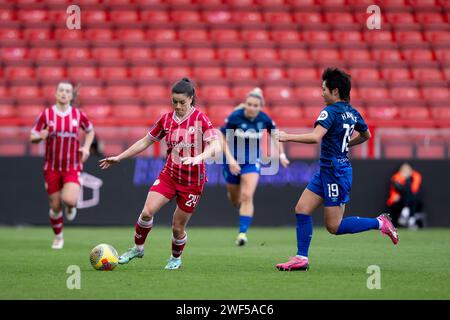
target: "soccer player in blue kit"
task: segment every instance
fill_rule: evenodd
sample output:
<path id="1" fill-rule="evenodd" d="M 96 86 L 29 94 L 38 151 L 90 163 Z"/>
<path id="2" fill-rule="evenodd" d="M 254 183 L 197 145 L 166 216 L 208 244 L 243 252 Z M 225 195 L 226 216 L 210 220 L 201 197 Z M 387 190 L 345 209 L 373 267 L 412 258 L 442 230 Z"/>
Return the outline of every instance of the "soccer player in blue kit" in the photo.
<path id="1" fill-rule="evenodd" d="M 295 208 L 296 217 L 297 254 L 287 262 L 275 265 L 281 271 L 309 270 L 308 252 L 312 236 L 312 212 L 324 203 L 324 214 L 326 227 L 329 232 L 336 235 L 349 234 L 379 229 L 381 233 L 390 237 L 393 243 L 397 244 L 399 240 L 398 233 L 387 214 L 382 214 L 375 218 L 362 218 L 354 216 L 343 218 L 345 205 L 348 201 L 352 183 L 352 168 L 347 155 L 349 148 L 362 143 L 369 139 L 371 135 L 365 122 L 357 110 L 350 105 L 351 78 L 348 74 L 336 68 L 327 68 L 322 75 L 322 93 L 326 106 L 321 112 L 314 125 L 314 129 L 311 133 L 303 134 L 288 134 L 284 132 L 279 132 L 279 141 L 288 141 L 308 144 L 321 143 L 320 168 L 304 190 Z M 355 129 L 359 134 L 352 138 L 352 134 Z"/>
<path id="2" fill-rule="evenodd" d="M 245 245 L 248 240 L 246 235 L 254 215 L 254 209 L 253 198 L 258 182 L 261 170 L 260 161 L 261 141 L 263 136 L 264 130 L 268 130 L 268 133 L 275 129 L 275 124 L 268 115 L 261 110 L 264 105 L 264 99 L 261 89 L 255 88 L 248 94 L 244 103 L 236 108 L 228 117 L 225 121 L 225 124 L 221 127 L 225 156 L 223 171 L 227 186 L 227 193 L 230 200 L 235 207 L 239 208 L 239 233 L 235 243 L 239 246 Z M 283 150 L 282 143 L 274 142 L 278 145 L 280 162 L 284 167 L 288 166 L 289 162 Z"/>

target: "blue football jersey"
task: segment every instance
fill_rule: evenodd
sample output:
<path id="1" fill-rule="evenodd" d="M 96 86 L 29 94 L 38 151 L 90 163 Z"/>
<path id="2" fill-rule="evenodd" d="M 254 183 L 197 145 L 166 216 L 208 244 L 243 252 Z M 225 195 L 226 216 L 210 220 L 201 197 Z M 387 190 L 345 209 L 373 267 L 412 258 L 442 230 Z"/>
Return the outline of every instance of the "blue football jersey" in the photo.
<path id="1" fill-rule="evenodd" d="M 346 159 L 349 149 L 348 144 L 354 131 L 363 132 L 367 131 L 368 127 L 364 120 L 358 111 L 352 107 L 348 102 L 338 102 L 337 103 L 327 106 L 322 110 L 314 125 L 314 127 L 319 124 L 328 130 L 324 136 L 321 143 L 321 153 L 320 160 Z"/>
<path id="2" fill-rule="evenodd" d="M 225 124 L 221 127 L 221 131 L 227 138 L 227 142 L 234 157 L 238 162 L 247 164 L 252 163 L 256 163 L 260 158 L 260 151 L 261 139 L 263 136 L 265 128 L 269 133 L 276 128 L 275 124 L 267 114 L 261 111 L 258 114 L 255 119 L 248 119 L 244 114 L 244 108 L 239 108 L 231 113 L 225 121 Z M 234 140 L 231 135 L 226 136 L 226 131 L 231 129 L 234 137 Z"/>

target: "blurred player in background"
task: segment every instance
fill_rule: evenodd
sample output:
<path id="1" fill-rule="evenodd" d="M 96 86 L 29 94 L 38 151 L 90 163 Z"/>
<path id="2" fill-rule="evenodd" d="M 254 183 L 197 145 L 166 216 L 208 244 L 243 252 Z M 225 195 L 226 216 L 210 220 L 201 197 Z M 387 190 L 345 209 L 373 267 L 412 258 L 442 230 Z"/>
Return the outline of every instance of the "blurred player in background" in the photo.
<path id="1" fill-rule="evenodd" d="M 149 130 L 148 134 L 118 156 L 110 157 L 100 160 L 100 168 L 105 169 L 123 160 L 137 155 L 155 142 L 164 138 L 168 148 L 166 164 L 150 189 L 143 209 L 135 226 L 134 247 L 130 249 L 119 257 L 119 264 L 125 264 L 137 257 L 142 258 L 144 254 L 144 242 L 153 225 L 153 216 L 166 204 L 176 197 L 177 206 L 173 215 L 172 230 L 172 254 L 165 269 L 177 269 L 181 267 L 181 256 L 187 240 L 186 226 L 199 202 L 206 179 L 204 160 L 219 152 L 221 147 L 217 134 L 208 118 L 195 108 L 196 98 L 194 86 L 189 79 L 183 78 L 172 87 L 172 103 L 174 111 L 162 115 L 153 127 Z"/>
<path id="2" fill-rule="evenodd" d="M 63 218 L 62 207 L 64 203 L 66 218 L 70 221 L 74 220 L 76 213 L 76 206 L 80 192 L 79 174 L 83 167 L 83 163 L 88 159 L 92 142 L 95 134 L 91 123 L 83 112 L 72 106 L 77 93 L 70 82 L 61 81 L 56 88 L 56 104 L 42 111 L 31 131 L 30 139 L 31 143 L 38 143 L 45 139 L 46 145 L 44 171 L 46 189 L 49 197 L 50 211 L 50 220 L 55 236 L 52 246 L 55 249 L 62 249 L 64 244 L 63 233 Z M 86 133 L 84 145 L 80 148 L 79 129 L 83 129 Z"/>
<path id="3" fill-rule="evenodd" d="M 352 183 L 352 168 L 347 155 L 349 148 L 362 143 L 369 139 L 371 135 L 365 122 L 357 110 L 350 105 L 351 78 L 348 74 L 336 68 L 327 68 L 322 75 L 322 93 L 326 106 L 321 112 L 314 125 L 314 129 L 311 133 L 303 134 L 288 134 L 280 131 L 279 141 L 289 141 L 308 144 L 321 143 L 320 168 L 303 192 L 295 208 L 296 215 L 297 255 L 285 263 L 276 264 L 279 271 L 309 270 L 308 252 L 312 236 L 312 220 L 311 213 L 323 203 L 326 228 L 332 234 L 339 235 L 380 229 L 382 234 L 388 235 L 394 244 L 398 243 L 399 239 L 397 231 L 391 222 L 390 217 L 386 214 L 382 214 L 376 218 L 347 217 L 343 219 L 345 205 L 348 201 Z M 354 130 L 360 133 L 351 139 Z"/>
<path id="4" fill-rule="evenodd" d="M 255 87 L 247 96 L 245 102 L 237 107 L 226 120 L 224 125 L 221 127 L 223 148 L 226 161 L 223 166 L 223 173 L 226 181 L 227 193 L 228 197 L 234 206 L 239 208 L 239 232 L 235 245 L 242 246 L 248 242 L 246 234 L 254 216 L 254 209 L 253 198 L 258 183 L 260 172 L 260 155 L 261 142 L 265 128 L 269 134 L 276 128 L 274 123 L 268 115 L 262 111 L 264 104 L 264 99 L 261 89 Z M 282 143 L 275 142 L 279 147 L 279 156 L 281 164 L 285 167 L 290 163 L 285 154 Z"/>

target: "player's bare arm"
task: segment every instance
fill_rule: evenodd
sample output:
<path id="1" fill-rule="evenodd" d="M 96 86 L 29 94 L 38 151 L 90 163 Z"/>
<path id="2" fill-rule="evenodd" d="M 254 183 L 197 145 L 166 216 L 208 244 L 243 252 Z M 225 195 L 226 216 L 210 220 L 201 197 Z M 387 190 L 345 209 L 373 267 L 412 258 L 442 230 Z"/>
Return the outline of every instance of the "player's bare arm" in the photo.
<path id="1" fill-rule="evenodd" d="M 222 147 L 219 139 L 214 139 L 214 140 L 207 142 L 204 152 L 194 157 L 185 157 L 181 158 L 182 163 L 185 165 L 190 165 L 188 164 L 196 165 L 200 164 L 202 161 L 211 157 L 212 157 L 219 152 L 220 152 Z"/>
<path id="2" fill-rule="evenodd" d="M 320 143 L 323 137 L 327 132 L 328 130 L 319 124 L 314 129 L 311 133 L 301 134 L 289 134 L 285 132 L 281 131 L 279 132 L 278 139 L 281 142 L 294 142 L 308 144 L 316 144 Z"/>
<path id="3" fill-rule="evenodd" d="M 227 163 L 229 166 L 230 171 L 233 175 L 237 175 L 241 172 L 241 168 L 237 161 L 233 156 L 226 141 L 226 137 L 221 132 L 221 139 Z"/>
<path id="4" fill-rule="evenodd" d="M 282 142 L 277 140 L 276 135 L 271 135 L 271 137 L 278 149 L 279 158 L 282 165 L 282 166 L 286 168 L 290 163 L 290 162 L 285 153 L 284 146 Z"/>
<path id="5" fill-rule="evenodd" d="M 38 136 L 36 133 L 31 133 L 30 136 L 30 142 L 35 144 L 39 143 L 43 140 L 44 140 L 48 137 L 48 133 L 49 133 L 47 129 L 43 129 L 39 132 Z"/>
<path id="6" fill-rule="evenodd" d="M 130 158 L 138 154 L 147 148 L 154 143 L 154 139 L 153 141 L 148 134 L 146 136 L 136 142 L 130 147 L 126 150 L 117 156 L 108 157 L 103 159 L 99 161 L 99 165 L 101 169 L 107 169 L 112 165 L 121 162 L 122 160 Z"/>
<path id="7" fill-rule="evenodd" d="M 81 152 L 81 158 L 83 163 L 87 160 L 90 154 L 90 149 L 92 144 L 94 140 L 95 134 L 94 129 L 92 129 L 86 133 L 85 141 L 83 146 L 79 149 L 79 152 Z"/>
<path id="8" fill-rule="evenodd" d="M 363 143 L 371 138 L 371 134 L 369 130 L 368 130 L 364 132 L 361 132 L 350 140 L 349 143 L 349 147 L 352 147 Z"/>

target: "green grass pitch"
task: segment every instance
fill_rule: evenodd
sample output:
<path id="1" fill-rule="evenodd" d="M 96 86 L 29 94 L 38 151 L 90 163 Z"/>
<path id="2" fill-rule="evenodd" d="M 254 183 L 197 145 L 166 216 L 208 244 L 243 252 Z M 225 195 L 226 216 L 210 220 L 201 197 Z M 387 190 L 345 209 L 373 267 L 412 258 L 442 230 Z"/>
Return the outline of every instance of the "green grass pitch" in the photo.
<path id="1" fill-rule="evenodd" d="M 2 261 L 0 276 L 0 299 L 142 299 L 175 300 L 187 299 L 202 300 L 216 299 L 221 300 L 236 299 L 269 300 L 332 299 L 450 299 L 450 229 L 432 229 L 417 231 L 400 230 L 400 242 L 398 246 L 392 245 L 389 238 L 373 231 L 355 235 L 333 236 L 321 228 L 315 228 L 310 251 L 311 270 L 307 272 L 280 272 L 275 267 L 276 263 L 282 262 L 295 253 L 295 228 L 252 228 L 249 233 L 249 244 L 244 247 L 235 247 L 236 228 L 188 228 L 189 239 L 183 255 L 183 267 L 179 270 L 163 270 L 171 251 L 171 231 L 168 227 L 155 226 L 147 240 L 145 258 L 132 260 L 128 265 L 119 266 L 111 272 L 97 271 L 90 266 L 89 259 L 90 250 L 99 243 L 110 243 L 121 253 L 132 244 L 133 228 L 108 228 L 68 227 L 64 229 L 65 245 L 63 250 L 51 250 L 52 230 L 48 227 L 0 228 L 0 256 Z M 69 265 L 78 265 L 81 271 L 81 289 L 68 289 L 66 283 L 71 274 L 67 273 Z M 366 272 L 370 265 L 378 265 L 381 271 L 381 289 L 367 289 L 367 280 L 372 275 Z"/>

